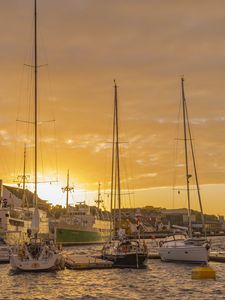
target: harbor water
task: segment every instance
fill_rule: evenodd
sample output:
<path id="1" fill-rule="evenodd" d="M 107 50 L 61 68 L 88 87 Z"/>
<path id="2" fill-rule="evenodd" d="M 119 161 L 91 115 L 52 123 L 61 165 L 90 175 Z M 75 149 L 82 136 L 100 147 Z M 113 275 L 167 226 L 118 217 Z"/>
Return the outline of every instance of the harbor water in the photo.
<path id="1" fill-rule="evenodd" d="M 59 299 L 63 300 L 76 299 L 178 299 L 225 299 L 225 264 L 210 262 L 210 266 L 216 271 L 217 276 L 217 280 L 192 280 L 191 275 L 193 265 L 173 263 L 164 263 L 157 259 L 155 260 L 149 260 L 147 268 L 139 270 L 132 269 L 72 270 L 64 269 L 66 270 L 50 273 L 23 273 L 15 274 L 10 271 L 10 265 L 6 264 L 0 265 L 0 299 Z M 82 246 L 70 248 L 65 250 L 72 253 L 94 255 L 99 254 L 101 246 Z M 225 237 L 213 238 L 213 250 L 224 250 L 225 244 Z"/>

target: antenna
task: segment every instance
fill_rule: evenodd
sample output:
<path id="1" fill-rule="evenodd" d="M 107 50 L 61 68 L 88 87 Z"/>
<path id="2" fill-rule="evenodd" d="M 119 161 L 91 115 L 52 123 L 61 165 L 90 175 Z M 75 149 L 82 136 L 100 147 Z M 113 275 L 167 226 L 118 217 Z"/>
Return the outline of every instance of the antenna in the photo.
<path id="1" fill-rule="evenodd" d="M 98 186 L 98 196 L 97 200 L 95 200 L 96 205 L 97 203 L 97 208 L 99 209 L 100 208 L 100 204 L 101 204 L 105 201 L 102 200 L 101 193 L 101 184 L 99 181 Z"/>
<path id="2" fill-rule="evenodd" d="M 65 192 L 66 192 L 66 208 L 67 212 L 69 208 L 69 192 L 74 191 L 74 188 L 72 187 L 70 187 L 69 182 L 70 177 L 69 176 L 69 169 L 67 172 L 67 183 L 66 187 L 62 188 L 62 191 Z"/>

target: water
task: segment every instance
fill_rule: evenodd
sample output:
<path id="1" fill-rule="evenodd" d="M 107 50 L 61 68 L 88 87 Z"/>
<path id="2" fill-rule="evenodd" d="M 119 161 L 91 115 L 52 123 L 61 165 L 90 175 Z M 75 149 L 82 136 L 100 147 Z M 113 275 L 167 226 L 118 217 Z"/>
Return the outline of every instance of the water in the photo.
<path id="1" fill-rule="evenodd" d="M 67 300 L 72 299 L 173 299 L 225 299 L 225 264 L 217 263 L 209 263 L 217 272 L 217 280 L 192 280 L 191 275 L 192 265 L 171 263 L 164 263 L 159 260 L 149 260 L 147 269 L 142 270 L 128 269 L 114 269 L 92 270 L 79 271 L 66 269 L 62 271 L 51 273 L 27 273 L 13 274 L 10 270 L 10 265 L 0 265 L 0 299 L 38 299 L 42 300 L 47 299 Z M 67 251 L 80 254 L 94 254 L 99 253 L 100 246 L 87 247 L 81 247 L 71 248 Z M 224 247 L 225 236 L 214 239 L 213 248 L 217 250 Z"/>

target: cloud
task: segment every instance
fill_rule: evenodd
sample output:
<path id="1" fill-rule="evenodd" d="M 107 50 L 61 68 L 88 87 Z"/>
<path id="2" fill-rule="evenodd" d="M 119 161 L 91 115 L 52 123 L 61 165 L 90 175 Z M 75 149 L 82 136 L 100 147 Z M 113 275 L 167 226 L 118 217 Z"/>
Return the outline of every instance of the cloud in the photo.
<path id="1" fill-rule="evenodd" d="M 180 0 L 163 1 L 116 0 L 87 0 L 77 1 L 47 0 L 38 2 L 38 28 L 39 62 L 48 63 L 48 67 L 38 69 L 39 88 L 40 120 L 49 120 L 48 115 L 54 110 L 56 117 L 56 137 L 52 137 L 47 124 L 42 127 L 43 136 L 39 139 L 50 147 L 55 143 L 59 154 L 60 167 L 62 171 L 70 166 L 72 175 L 79 176 L 80 180 L 92 184 L 105 177 L 105 168 L 110 175 L 110 154 L 112 135 L 113 103 L 114 99 L 113 79 L 116 78 L 118 85 L 120 139 L 128 144 L 121 145 L 122 161 L 127 161 L 136 176 L 134 182 L 135 188 L 142 188 L 171 185 L 174 166 L 174 150 L 177 126 L 182 124 L 177 121 L 181 95 L 180 86 L 180 76 L 185 74 L 185 90 L 201 182 L 206 183 L 224 182 L 225 151 L 224 147 L 225 93 L 224 87 L 225 69 L 224 51 L 225 47 L 225 4 L 224 0 L 208 1 Z M 0 74 L 2 111 L 1 128 L 5 130 L 0 135 L 1 142 L 9 145 L 15 141 L 22 143 L 27 139 L 29 145 L 33 143 L 25 132 L 16 135 L 14 120 L 21 115 L 32 118 L 33 104 L 31 77 L 26 78 L 23 63 L 30 63 L 27 54 L 32 46 L 33 36 L 32 32 L 33 4 L 29 1 L 10 0 L 1 2 L 0 34 L 1 38 L 1 53 L 2 61 Z M 7 154 L 9 161 L 13 161 L 13 146 Z M 48 99 L 57 99 L 54 103 Z M 20 78 L 26 79 L 22 84 Z M 19 93 L 25 86 L 25 91 Z M 0 148 L 0 154 L 5 155 Z M 179 148 L 181 156 L 183 150 Z M 14 168 L 12 162 L 10 168 Z M 19 36 L 19 40 L 14 37 Z"/>
<path id="2" fill-rule="evenodd" d="M 4 146 L 10 146 L 12 144 L 11 141 L 11 137 L 8 132 L 7 130 L 1 129 L 0 128 L 0 133 L 1 145 Z"/>

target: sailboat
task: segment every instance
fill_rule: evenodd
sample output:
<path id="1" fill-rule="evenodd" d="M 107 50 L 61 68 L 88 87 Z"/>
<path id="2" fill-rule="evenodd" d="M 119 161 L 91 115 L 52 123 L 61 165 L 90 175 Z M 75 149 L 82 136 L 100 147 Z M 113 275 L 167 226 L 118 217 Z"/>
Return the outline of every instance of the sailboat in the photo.
<path id="1" fill-rule="evenodd" d="M 38 141 L 38 133 L 37 129 L 38 121 L 38 90 L 37 71 L 38 67 L 37 60 L 37 9 L 36 0 L 34 0 L 34 105 L 34 137 L 35 141 L 34 166 L 34 175 L 35 179 L 34 198 L 35 207 L 32 219 L 32 223 L 29 232 L 30 240 L 13 248 L 10 257 L 10 262 L 11 266 L 14 270 L 25 271 L 45 271 L 54 270 L 62 267 L 62 257 L 60 253 L 54 244 L 50 241 L 43 242 L 38 236 L 39 231 L 40 219 L 38 206 L 37 183 L 38 159 L 38 153 L 37 149 Z"/>
<path id="2" fill-rule="evenodd" d="M 147 258 L 147 248 L 145 242 L 142 243 L 140 239 L 134 239 L 132 240 L 127 238 L 121 226 L 121 193 L 120 176 L 120 172 L 119 137 L 118 114 L 118 109 L 117 86 L 114 80 L 114 104 L 113 127 L 112 157 L 111 185 L 111 215 L 113 211 L 111 223 L 111 234 L 110 238 L 108 242 L 104 244 L 102 251 L 102 258 L 113 261 L 115 267 L 119 267 L 124 268 L 128 267 L 131 268 L 140 268 L 145 267 L 145 262 Z M 118 220 L 116 216 L 115 209 L 118 204 Z"/>
<path id="3" fill-rule="evenodd" d="M 187 237 L 180 238 L 180 236 L 174 235 L 165 241 L 161 241 L 159 251 L 160 256 L 163 261 L 180 261 L 192 263 L 207 263 L 209 258 L 209 254 L 210 244 L 206 238 L 206 234 L 204 218 L 203 210 L 200 191 L 197 171 L 193 146 L 191 130 L 188 115 L 187 105 L 185 96 L 184 85 L 184 78 L 181 78 L 182 105 L 183 117 L 184 142 L 185 158 L 185 165 L 186 173 L 185 171 L 187 193 L 188 205 L 188 233 Z M 192 164 L 193 162 L 194 175 L 198 196 L 202 220 L 202 226 L 205 236 L 201 238 L 202 237 L 193 237 L 192 234 L 191 209 L 190 188 L 190 178 L 193 176 L 190 174 L 189 161 L 189 149 L 190 149 Z"/>

